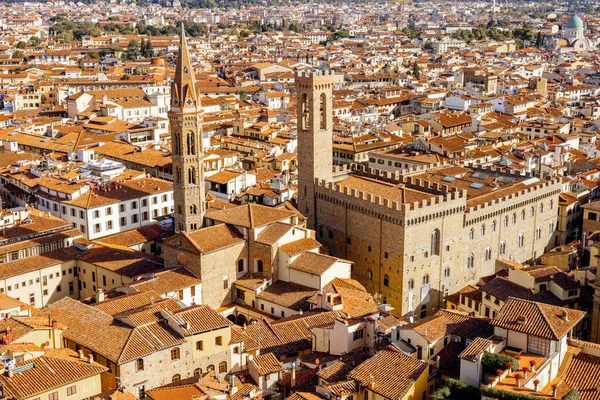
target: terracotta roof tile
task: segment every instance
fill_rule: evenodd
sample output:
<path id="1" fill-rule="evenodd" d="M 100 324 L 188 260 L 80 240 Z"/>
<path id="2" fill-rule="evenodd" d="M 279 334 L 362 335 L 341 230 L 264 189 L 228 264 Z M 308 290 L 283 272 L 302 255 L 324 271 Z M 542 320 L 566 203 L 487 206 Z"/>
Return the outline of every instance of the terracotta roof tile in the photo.
<path id="1" fill-rule="evenodd" d="M 585 315 L 585 312 L 536 302 L 513 298 L 509 298 L 500 311 L 500 313 L 490 322 L 494 326 L 548 339 L 558 340 L 565 336 Z"/>
<path id="2" fill-rule="evenodd" d="M 388 347 L 364 362 L 350 372 L 348 377 L 357 381 L 361 386 L 368 386 L 370 390 L 388 399 L 401 399 L 412 387 L 418 378 L 427 371 L 428 366 L 425 362 L 406 355 L 392 347 Z"/>

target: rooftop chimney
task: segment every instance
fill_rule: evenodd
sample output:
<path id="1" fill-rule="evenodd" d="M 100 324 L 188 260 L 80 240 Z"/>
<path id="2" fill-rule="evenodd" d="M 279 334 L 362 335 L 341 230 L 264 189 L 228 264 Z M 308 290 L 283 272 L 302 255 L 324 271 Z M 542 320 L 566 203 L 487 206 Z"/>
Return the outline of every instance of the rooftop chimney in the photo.
<path id="1" fill-rule="evenodd" d="M 292 388 L 295 387 L 296 383 L 296 368 L 295 361 L 292 365 L 291 378 L 291 382 L 290 384 Z"/>
<path id="2" fill-rule="evenodd" d="M 89 362 L 91 365 L 94 361 L 93 353 L 92 355 L 90 352 L 89 357 Z"/>
<path id="3" fill-rule="evenodd" d="M 98 289 L 96 293 L 96 303 L 100 303 L 104 301 L 105 299 L 105 295 L 103 289 L 99 288 Z"/>

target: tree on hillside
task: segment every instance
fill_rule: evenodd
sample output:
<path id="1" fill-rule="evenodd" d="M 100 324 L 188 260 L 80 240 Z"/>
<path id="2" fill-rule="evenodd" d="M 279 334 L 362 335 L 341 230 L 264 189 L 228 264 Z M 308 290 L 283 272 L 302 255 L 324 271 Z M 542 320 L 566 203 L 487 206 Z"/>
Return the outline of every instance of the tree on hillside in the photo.
<path id="1" fill-rule="evenodd" d="M 543 44 L 543 39 L 542 35 L 540 31 L 538 31 L 536 39 L 536 43 L 535 44 L 536 48 L 541 48 Z"/>
<path id="2" fill-rule="evenodd" d="M 420 68 L 417 61 L 415 61 L 413 65 L 412 74 L 416 79 L 420 79 Z"/>
<path id="3" fill-rule="evenodd" d="M 139 58 L 140 54 L 138 42 L 134 39 L 132 39 L 129 43 L 126 49 L 123 54 L 124 59 L 133 61 Z"/>

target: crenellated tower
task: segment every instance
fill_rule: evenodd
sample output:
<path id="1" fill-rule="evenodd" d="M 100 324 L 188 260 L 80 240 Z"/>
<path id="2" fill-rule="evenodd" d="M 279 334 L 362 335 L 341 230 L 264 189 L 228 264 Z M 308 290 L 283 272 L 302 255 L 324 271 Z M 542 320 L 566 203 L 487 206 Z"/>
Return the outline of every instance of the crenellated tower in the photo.
<path id="1" fill-rule="evenodd" d="M 295 84 L 297 95 L 298 168 L 298 181 L 299 185 L 298 200 L 299 211 L 307 217 L 307 227 L 314 229 L 316 216 L 315 203 L 315 179 L 328 181 L 332 180 L 333 138 L 333 114 L 332 109 L 333 87 L 340 81 L 340 76 L 335 75 L 330 71 L 298 71 L 295 77 Z"/>
<path id="2" fill-rule="evenodd" d="M 191 65 L 188 48 L 183 25 L 183 22 L 178 56 L 174 79 L 171 88 L 171 108 L 169 112 L 169 118 L 171 130 L 172 166 L 174 187 L 175 231 L 189 232 L 202 228 L 205 207 L 205 192 L 203 162 L 203 132 L 202 128 L 203 114 L 201 109 L 200 100 L 195 88 L 195 78 L 194 71 Z"/>

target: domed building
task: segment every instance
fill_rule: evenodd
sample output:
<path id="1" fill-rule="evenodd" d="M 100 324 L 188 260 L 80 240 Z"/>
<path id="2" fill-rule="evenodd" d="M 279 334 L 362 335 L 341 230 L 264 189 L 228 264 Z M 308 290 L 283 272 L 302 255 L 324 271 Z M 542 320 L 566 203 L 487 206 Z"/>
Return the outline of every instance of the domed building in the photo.
<path id="1" fill-rule="evenodd" d="M 555 37 L 551 40 L 548 43 L 549 50 L 561 53 L 576 52 L 581 52 L 591 50 L 593 47 L 590 41 L 585 36 L 585 28 L 582 20 L 578 15 L 573 15 L 567 22 L 563 30 L 562 37 Z"/>

